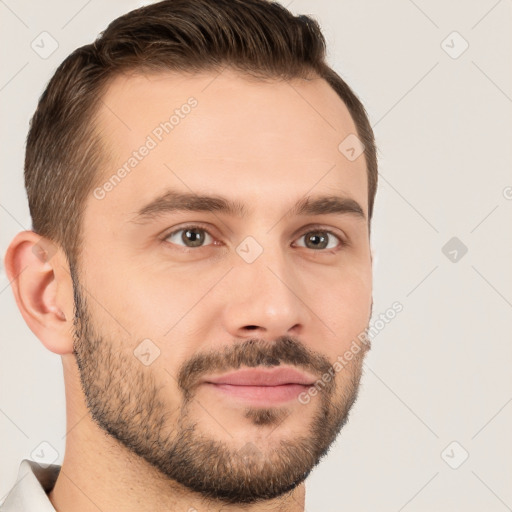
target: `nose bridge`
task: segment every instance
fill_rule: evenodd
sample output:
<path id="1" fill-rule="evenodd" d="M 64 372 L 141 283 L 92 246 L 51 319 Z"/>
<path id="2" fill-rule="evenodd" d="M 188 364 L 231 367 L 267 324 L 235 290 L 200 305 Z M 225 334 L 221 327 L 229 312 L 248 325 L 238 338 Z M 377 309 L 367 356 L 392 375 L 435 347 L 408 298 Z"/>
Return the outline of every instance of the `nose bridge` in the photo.
<path id="1" fill-rule="evenodd" d="M 293 272 L 293 267 L 290 257 L 291 248 L 285 246 L 278 235 L 278 230 L 276 229 L 269 232 L 260 231 L 253 236 L 247 236 L 238 246 L 236 251 L 240 260 L 236 263 L 237 271 L 241 279 L 247 278 L 253 285 L 260 286 L 263 290 L 273 286 L 278 294 L 287 289 L 286 295 L 291 292 L 286 286 L 288 280 Z"/>
<path id="2" fill-rule="evenodd" d="M 262 296 L 267 296 L 271 298 L 280 298 L 287 301 L 293 296 L 288 282 L 293 271 L 290 264 L 289 256 L 282 247 L 274 243 L 272 244 L 268 243 L 256 260 L 251 263 L 244 262 L 239 265 L 239 272 L 244 278 L 248 279 L 252 286 L 260 290 Z"/>
<path id="3" fill-rule="evenodd" d="M 296 330 L 307 321 L 307 311 L 303 303 L 300 299 L 300 280 L 296 279 L 290 259 L 290 255 L 282 245 L 274 240 L 272 236 L 267 236 L 262 244 L 252 237 L 248 237 L 236 248 L 237 252 L 231 277 L 232 292 L 229 296 L 225 311 L 225 322 L 234 335 L 240 335 L 240 332 L 250 326 L 253 331 L 255 326 L 270 337 L 277 337 L 287 334 L 292 328 Z"/>

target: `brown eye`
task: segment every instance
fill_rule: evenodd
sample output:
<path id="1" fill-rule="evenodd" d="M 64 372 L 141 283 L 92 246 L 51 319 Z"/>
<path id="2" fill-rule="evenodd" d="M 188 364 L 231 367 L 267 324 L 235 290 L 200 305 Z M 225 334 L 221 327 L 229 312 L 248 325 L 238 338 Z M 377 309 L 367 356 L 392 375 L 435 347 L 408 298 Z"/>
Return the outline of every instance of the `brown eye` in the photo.
<path id="1" fill-rule="evenodd" d="M 300 246 L 315 250 L 332 249 L 337 247 L 342 244 L 341 240 L 338 236 L 331 232 L 327 230 L 313 230 L 315 231 L 310 231 L 301 236 L 299 240 L 303 239 L 305 240 L 304 244 L 298 244 Z"/>
<path id="2" fill-rule="evenodd" d="M 205 241 L 213 241 L 213 239 L 207 231 L 197 226 L 188 226 L 173 232 L 165 238 L 165 240 L 175 244 L 190 248 L 202 247 Z"/>

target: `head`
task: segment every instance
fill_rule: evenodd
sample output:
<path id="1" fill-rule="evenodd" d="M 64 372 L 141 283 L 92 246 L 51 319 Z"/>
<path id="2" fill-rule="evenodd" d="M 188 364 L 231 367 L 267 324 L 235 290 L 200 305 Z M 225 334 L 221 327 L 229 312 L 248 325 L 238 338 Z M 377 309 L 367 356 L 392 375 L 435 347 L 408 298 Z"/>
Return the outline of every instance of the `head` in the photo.
<path id="1" fill-rule="evenodd" d="M 325 62 L 325 41 L 316 22 L 305 16 L 294 16 L 279 4 L 258 0 L 168 0 L 133 11 L 113 21 L 94 43 L 77 49 L 60 65 L 40 99 L 27 139 L 25 181 L 34 232 L 21 232 L 8 249 L 5 266 L 12 279 L 25 264 L 30 270 L 13 282 L 14 295 L 29 326 L 50 350 L 62 355 L 68 379 L 76 378 L 93 421 L 129 452 L 143 458 L 167 478 L 210 499 L 246 503 L 280 496 L 300 484 L 331 446 L 356 399 L 364 356 L 370 346 L 365 334 L 371 316 L 372 294 L 370 227 L 377 184 L 377 160 L 372 130 L 363 106 L 345 82 Z M 261 395 L 261 386 L 234 386 L 217 381 L 234 370 L 261 369 L 260 377 L 278 368 L 301 371 L 301 382 L 286 382 Z"/>

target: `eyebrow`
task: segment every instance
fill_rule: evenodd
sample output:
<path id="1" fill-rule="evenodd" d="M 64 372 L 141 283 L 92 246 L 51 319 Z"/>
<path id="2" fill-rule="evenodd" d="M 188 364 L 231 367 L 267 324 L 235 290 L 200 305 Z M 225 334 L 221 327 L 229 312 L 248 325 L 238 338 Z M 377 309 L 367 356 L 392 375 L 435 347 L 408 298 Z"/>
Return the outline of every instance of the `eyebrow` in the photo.
<path id="1" fill-rule="evenodd" d="M 144 224 L 164 214 L 183 211 L 202 212 L 217 212 L 242 218 L 248 214 L 248 210 L 242 202 L 215 195 L 201 195 L 168 190 L 141 208 L 131 220 L 131 222 Z M 306 215 L 345 214 L 353 215 L 365 221 L 366 216 L 360 204 L 352 198 L 332 195 L 310 197 L 301 198 L 286 214 L 285 217 Z"/>

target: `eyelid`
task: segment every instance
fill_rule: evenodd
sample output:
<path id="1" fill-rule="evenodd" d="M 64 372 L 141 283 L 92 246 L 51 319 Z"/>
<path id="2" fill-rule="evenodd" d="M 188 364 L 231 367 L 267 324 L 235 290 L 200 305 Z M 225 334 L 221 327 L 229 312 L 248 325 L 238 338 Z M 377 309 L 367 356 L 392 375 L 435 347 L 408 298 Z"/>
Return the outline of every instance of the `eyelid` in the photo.
<path id="1" fill-rule="evenodd" d="M 339 240 L 339 247 L 350 245 L 346 236 L 339 233 L 332 228 L 319 224 L 314 224 L 310 225 L 304 226 L 294 234 L 294 242 L 298 238 L 302 237 L 308 233 L 316 231 L 323 231 L 333 236 Z M 183 230 L 199 228 L 207 233 L 214 239 L 214 243 L 196 248 L 183 246 L 178 246 L 184 249 L 195 250 L 207 247 L 210 245 L 214 245 L 218 241 L 215 236 L 211 232 L 211 227 L 205 224 L 199 223 L 193 223 L 187 224 L 173 228 L 172 231 L 165 232 L 165 233 L 161 238 L 162 242 L 172 245 L 177 245 L 171 242 L 166 242 L 167 238 L 176 233 Z M 323 252 L 319 250 L 315 252 Z"/>
<path id="2" fill-rule="evenodd" d="M 315 231 L 322 231 L 327 232 L 335 236 L 341 240 L 339 241 L 346 241 L 346 235 L 338 228 L 334 228 L 333 226 L 329 226 L 321 224 L 309 224 L 302 227 L 296 231 L 296 236 L 302 236 L 307 233 Z"/>

